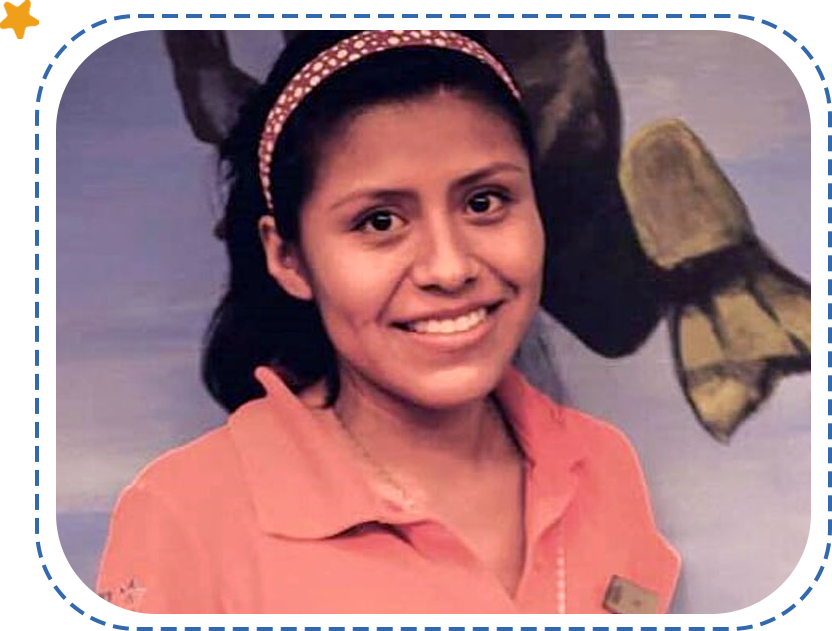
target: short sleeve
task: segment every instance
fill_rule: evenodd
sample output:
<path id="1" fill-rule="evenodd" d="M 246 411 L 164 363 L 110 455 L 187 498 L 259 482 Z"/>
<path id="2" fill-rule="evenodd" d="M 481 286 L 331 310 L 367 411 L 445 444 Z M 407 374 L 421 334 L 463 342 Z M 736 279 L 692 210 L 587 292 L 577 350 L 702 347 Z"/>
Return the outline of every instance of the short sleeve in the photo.
<path id="1" fill-rule="evenodd" d="M 207 566 L 208 556 L 198 547 L 196 539 L 176 516 L 174 508 L 159 495 L 150 491 L 139 481 L 126 488 L 118 500 L 111 519 L 108 537 L 99 571 L 96 590 L 99 596 L 120 607 L 133 611 L 149 613 L 205 613 L 218 611 L 211 589 Z"/>

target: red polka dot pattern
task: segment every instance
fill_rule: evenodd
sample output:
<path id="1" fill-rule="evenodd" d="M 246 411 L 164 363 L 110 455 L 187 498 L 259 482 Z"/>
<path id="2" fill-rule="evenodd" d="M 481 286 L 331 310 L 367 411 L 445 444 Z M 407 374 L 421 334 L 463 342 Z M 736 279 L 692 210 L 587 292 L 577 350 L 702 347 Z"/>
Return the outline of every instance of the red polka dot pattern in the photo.
<path id="1" fill-rule="evenodd" d="M 397 48 L 424 46 L 449 49 L 468 54 L 488 65 L 504 82 L 519 101 L 520 93 L 507 71 L 499 61 L 481 45 L 467 37 L 453 31 L 409 30 L 379 30 L 362 32 L 341 41 L 321 53 L 309 62 L 291 79 L 277 99 L 268 114 L 260 140 L 258 151 L 260 180 L 267 207 L 273 211 L 273 203 L 270 190 L 270 170 L 274 148 L 281 130 L 287 119 L 310 91 L 329 75 L 370 54 Z"/>

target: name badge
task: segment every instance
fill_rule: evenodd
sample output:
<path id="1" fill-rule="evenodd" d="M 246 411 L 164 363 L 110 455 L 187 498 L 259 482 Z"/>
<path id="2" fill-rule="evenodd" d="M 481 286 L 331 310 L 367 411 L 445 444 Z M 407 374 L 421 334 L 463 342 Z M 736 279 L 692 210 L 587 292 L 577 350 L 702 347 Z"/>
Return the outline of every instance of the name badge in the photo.
<path id="1" fill-rule="evenodd" d="M 604 608 L 612 613 L 627 614 L 652 614 L 658 612 L 658 594 L 648 590 L 625 578 L 613 574 L 606 591 L 603 603 Z"/>

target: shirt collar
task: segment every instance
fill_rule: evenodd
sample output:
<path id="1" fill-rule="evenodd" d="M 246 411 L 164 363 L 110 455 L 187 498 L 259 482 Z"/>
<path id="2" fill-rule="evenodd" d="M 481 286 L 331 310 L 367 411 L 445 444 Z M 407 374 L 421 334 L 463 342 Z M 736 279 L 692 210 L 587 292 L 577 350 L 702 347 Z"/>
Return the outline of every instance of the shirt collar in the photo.
<path id="1" fill-rule="evenodd" d="M 232 414 L 229 420 L 230 433 L 240 457 L 246 481 L 251 492 L 258 523 L 263 531 L 295 538 L 321 538 L 334 535 L 360 523 L 377 520 L 385 512 L 382 500 L 373 489 L 351 451 L 337 440 L 337 436 L 309 410 L 271 369 L 259 366 L 254 374 L 266 391 L 265 397 L 247 403 Z"/>
<path id="2" fill-rule="evenodd" d="M 525 496 L 526 500 L 526 535 L 532 540 L 562 516 L 570 504 L 578 488 L 583 464 L 589 452 L 586 437 L 575 417 L 578 413 L 555 403 L 544 394 L 532 386 L 518 370 L 510 368 L 504 376 L 496 390 L 497 398 L 507 417 L 511 422 L 526 457 L 527 467 Z"/>
<path id="3" fill-rule="evenodd" d="M 334 535 L 366 522 L 400 523 L 414 520 L 414 515 L 383 492 L 367 467 L 360 460 L 346 437 L 334 431 L 310 411 L 271 369 L 259 366 L 254 374 L 266 391 L 265 397 L 248 402 L 232 414 L 228 421 L 231 437 L 240 457 L 245 479 L 251 494 L 259 527 L 265 532 L 295 538 L 317 539 Z M 530 385 L 516 369 L 510 367 L 496 390 L 497 398 L 514 427 L 528 462 L 526 498 L 533 498 L 528 516 L 532 530 L 539 530 L 563 513 L 574 493 L 577 482 L 576 465 L 585 457 L 585 447 L 564 419 L 563 410 Z"/>

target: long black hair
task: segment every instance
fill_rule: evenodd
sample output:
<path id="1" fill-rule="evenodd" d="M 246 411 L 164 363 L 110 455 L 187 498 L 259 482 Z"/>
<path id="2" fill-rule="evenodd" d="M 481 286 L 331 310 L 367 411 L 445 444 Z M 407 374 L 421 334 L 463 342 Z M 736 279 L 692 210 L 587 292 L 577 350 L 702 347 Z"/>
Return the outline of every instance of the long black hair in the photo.
<path id="1" fill-rule="evenodd" d="M 229 411 L 264 393 L 252 374 L 255 366 L 271 365 L 295 393 L 324 378 L 330 404 L 338 393 L 336 354 L 325 331 L 315 302 L 293 299 L 268 273 L 258 231 L 258 218 L 269 213 L 259 182 L 257 147 L 266 116 L 280 92 L 305 63 L 354 32 L 301 32 L 286 45 L 266 81 L 241 109 L 237 123 L 219 149 L 229 189 L 220 230 L 231 262 L 228 288 L 214 312 L 205 337 L 202 360 L 202 378 L 211 395 Z M 413 47 L 394 49 L 367 56 L 328 77 L 310 93 L 286 121 L 275 148 L 271 168 L 271 193 L 278 232 L 283 240 L 293 244 L 299 237 L 299 212 L 314 183 L 315 169 L 325 143 L 343 122 L 371 105 L 413 99 L 443 88 L 476 100 L 510 122 L 528 153 L 534 175 L 535 153 L 533 136 L 524 110 L 502 80 L 486 64 L 464 53 L 439 48 Z"/>

